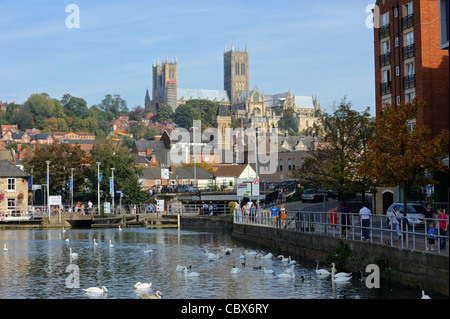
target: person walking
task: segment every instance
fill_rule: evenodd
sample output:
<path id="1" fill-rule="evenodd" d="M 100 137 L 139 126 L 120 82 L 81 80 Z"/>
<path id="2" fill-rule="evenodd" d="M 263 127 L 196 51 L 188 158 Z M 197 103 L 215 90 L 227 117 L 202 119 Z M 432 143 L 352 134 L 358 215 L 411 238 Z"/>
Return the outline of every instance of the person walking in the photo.
<path id="1" fill-rule="evenodd" d="M 437 235 L 437 230 L 434 226 L 432 222 L 430 222 L 428 226 L 428 240 L 427 251 L 434 251 L 435 237 L 436 233 Z"/>
<path id="2" fill-rule="evenodd" d="M 446 250 L 446 239 L 448 227 L 448 218 L 446 214 L 445 213 L 445 209 L 441 208 L 438 209 L 438 214 L 437 219 L 438 221 L 436 227 L 438 228 L 439 242 L 439 249 L 442 250 Z"/>
<path id="3" fill-rule="evenodd" d="M 274 203 L 271 209 L 270 208 L 271 213 L 271 217 L 273 221 L 273 224 L 276 225 L 277 219 L 277 212 L 278 210 Z"/>
<path id="4" fill-rule="evenodd" d="M 282 204 L 280 208 L 280 219 L 281 227 L 284 227 L 285 224 L 286 214 L 285 204 Z"/>
<path id="5" fill-rule="evenodd" d="M 388 216 L 390 220 L 390 224 L 391 228 L 393 231 L 397 231 L 398 241 L 397 240 L 398 244 L 400 242 L 402 233 L 401 232 L 399 226 L 399 218 L 400 218 L 397 206 L 394 206 L 393 211 L 388 212 Z"/>
<path id="6" fill-rule="evenodd" d="M 362 208 L 360 209 L 359 214 L 359 220 L 360 224 L 362 227 L 362 240 L 369 240 L 370 238 L 370 229 L 369 231 L 370 223 L 370 217 L 371 213 L 370 209 L 368 209 L 366 204 L 364 203 Z"/>

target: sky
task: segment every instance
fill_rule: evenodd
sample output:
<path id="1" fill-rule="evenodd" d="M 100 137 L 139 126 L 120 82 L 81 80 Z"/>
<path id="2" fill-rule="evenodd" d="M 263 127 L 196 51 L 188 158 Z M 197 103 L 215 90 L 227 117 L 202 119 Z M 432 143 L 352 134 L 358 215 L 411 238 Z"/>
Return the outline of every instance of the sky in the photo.
<path id="1" fill-rule="evenodd" d="M 250 89 L 256 87 L 267 95 L 289 91 L 298 96 L 316 96 L 323 110 L 332 113 L 332 106 L 345 97 L 351 101 L 354 109 L 360 111 L 369 106 L 373 115 L 375 110 L 373 30 L 365 25 L 370 14 L 365 9 L 375 1 L 349 0 L 256 0 L 126 0 L 0 0 L 0 101 L 24 103 L 31 94 L 44 92 L 59 100 L 66 93 L 86 100 L 89 107 L 100 103 L 106 94 L 118 94 L 127 101 L 129 109 L 144 105 L 145 92 L 152 87 L 151 71 L 153 62 L 167 57 L 171 60 L 176 58 L 178 63 L 178 88 L 223 90 L 223 54 L 225 45 L 229 51 L 233 42 L 235 49 L 248 47 Z M 79 26 L 73 27 L 76 12 L 65 8 L 73 3 L 78 7 Z"/>

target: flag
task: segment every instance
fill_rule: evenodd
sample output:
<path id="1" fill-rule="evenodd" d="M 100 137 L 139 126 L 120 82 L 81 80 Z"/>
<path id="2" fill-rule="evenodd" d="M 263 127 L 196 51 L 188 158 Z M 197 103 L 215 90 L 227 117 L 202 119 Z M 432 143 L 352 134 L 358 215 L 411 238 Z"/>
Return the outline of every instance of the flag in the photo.
<path id="1" fill-rule="evenodd" d="M 101 174 L 103 173 L 99 174 L 98 182 L 101 182 L 103 174 Z"/>

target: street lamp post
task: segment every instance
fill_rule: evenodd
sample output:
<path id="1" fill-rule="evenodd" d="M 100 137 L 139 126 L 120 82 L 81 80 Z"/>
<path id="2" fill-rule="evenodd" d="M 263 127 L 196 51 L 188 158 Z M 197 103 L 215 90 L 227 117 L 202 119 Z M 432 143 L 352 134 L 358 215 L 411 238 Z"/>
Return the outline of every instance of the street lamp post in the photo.
<path id="1" fill-rule="evenodd" d="M 73 176 L 74 168 L 70 168 L 71 170 L 71 183 L 70 187 L 71 193 L 71 205 L 70 212 L 74 211 L 73 210 L 73 201 L 74 193 L 73 189 L 74 187 L 74 183 Z"/>
<path id="2" fill-rule="evenodd" d="M 49 194 L 49 168 L 50 160 L 46 160 L 45 162 L 47 166 L 47 181 L 46 185 L 47 189 L 47 207 L 49 220 L 50 222 L 50 211 Z"/>
<path id="3" fill-rule="evenodd" d="M 112 174 L 112 181 L 111 190 L 112 206 L 112 213 L 115 213 L 114 206 L 114 169 L 116 168 L 111 168 Z"/>
<path id="4" fill-rule="evenodd" d="M 101 212 L 100 207 L 100 176 L 99 167 L 101 163 L 102 162 L 96 162 L 96 163 L 98 167 L 98 214 L 100 215 Z"/>

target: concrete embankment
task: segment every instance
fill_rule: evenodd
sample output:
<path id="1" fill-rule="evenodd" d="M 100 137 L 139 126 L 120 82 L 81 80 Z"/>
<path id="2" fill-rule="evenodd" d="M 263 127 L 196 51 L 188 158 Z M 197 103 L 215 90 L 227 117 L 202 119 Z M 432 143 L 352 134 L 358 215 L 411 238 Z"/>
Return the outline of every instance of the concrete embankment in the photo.
<path id="1" fill-rule="evenodd" d="M 401 249 L 378 243 L 351 240 L 292 231 L 273 228 L 238 224 L 233 224 L 232 236 L 243 241 L 250 242 L 284 254 L 314 260 L 319 260 L 323 262 L 332 254 L 336 253 L 336 248 L 343 242 L 350 253 L 344 265 L 345 269 L 339 271 L 349 271 L 360 275 L 360 270 L 365 271 L 366 266 L 370 264 L 377 264 L 380 269 L 380 277 L 383 282 L 405 286 L 411 288 L 433 292 L 445 296 L 449 296 L 449 256 L 419 251 L 413 251 L 409 249 Z"/>

